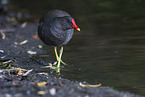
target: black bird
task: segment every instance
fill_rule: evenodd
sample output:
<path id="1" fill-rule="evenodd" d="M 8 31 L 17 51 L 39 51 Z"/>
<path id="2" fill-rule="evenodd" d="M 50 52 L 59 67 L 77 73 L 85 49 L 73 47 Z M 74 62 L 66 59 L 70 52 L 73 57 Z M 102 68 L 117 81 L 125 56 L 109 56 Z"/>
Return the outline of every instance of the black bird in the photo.
<path id="1" fill-rule="evenodd" d="M 60 62 L 64 64 L 64 63 L 61 59 L 63 51 L 63 46 L 67 44 L 69 42 L 73 35 L 74 29 L 78 30 L 79 32 L 80 30 L 80 28 L 76 25 L 75 21 L 70 15 L 70 14 L 64 11 L 58 10 L 52 10 L 48 12 L 41 17 L 39 22 L 38 29 L 38 34 L 39 38 L 43 41 L 42 42 L 49 46 L 53 46 L 54 48 L 55 53 L 57 61 L 57 67 L 56 72 L 60 72 Z M 57 47 L 61 47 L 60 50 L 59 55 L 58 57 L 57 51 Z"/>

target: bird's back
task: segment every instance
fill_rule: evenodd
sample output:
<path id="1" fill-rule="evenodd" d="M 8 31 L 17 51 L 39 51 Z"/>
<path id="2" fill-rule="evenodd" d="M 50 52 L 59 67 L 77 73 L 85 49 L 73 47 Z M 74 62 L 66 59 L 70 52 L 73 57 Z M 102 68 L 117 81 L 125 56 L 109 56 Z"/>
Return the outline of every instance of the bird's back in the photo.
<path id="1" fill-rule="evenodd" d="M 48 12 L 41 17 L 39 23 L 42 23 L 48 21 L 48 20 L 53 18 L 58 17 L 70 16 L 70 14 L 64 11 L 58 10 L 52 10 Z"/>

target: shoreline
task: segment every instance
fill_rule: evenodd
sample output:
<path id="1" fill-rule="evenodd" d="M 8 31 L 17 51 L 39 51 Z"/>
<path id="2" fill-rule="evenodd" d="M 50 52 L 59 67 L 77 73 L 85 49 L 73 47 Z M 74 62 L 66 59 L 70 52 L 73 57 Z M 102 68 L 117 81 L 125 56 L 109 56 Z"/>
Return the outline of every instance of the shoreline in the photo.
<path id="1" fill-rule="evenodd" d="M 35 58 L 39 55 L 47 53 L 38 46 L 43 43 L 38 39 L 37 34 L 37 24 L 26 22 L 22 23 L 24 24 L 15 24 L 17 25 L 13 26 L 10 24 L 8 24 L 10 28 L 15 30 L 11 31 L 3 32 L 5 35 L 5 39 L 2 39 L 3 35 L 1 33 L 0 36 L 0 51 L 1 49 L 0 56 L 0 63 L 6 62 L 8 63 L 2 64 L 0 66 L 1 66 L 0 79 L 0 88 L 1 86 L 0 93 L 0 97 L 10 97 L 14 96 L 25 97 L 37 97 L 42 96 L 46 97 L 50 96 L 59 97 L 145 97 L 143 96 L 135 95 L 128 92 L 121 92 L 113 89 L 109 87 L 104 87 L 102 86 L 94 88 L 90 87 L 86 87 L 84 88 L 79 86 L 79 82 L 74 82 L 67 79 L 63 79 L 63 77 L 59 80 L 59 76 L 47 68 L 40 68 L 49 62 L 47 62 L 40 58 Z M 24 72 L 18 72 L 21 71 L 17 68 L 24 69 Z M 10 69 L 14 69 L 10 72 L 6 71 Z M 33 69 L 33 70 L 29 72 L 26 70 L 30 70 Z M 5 71 L 1 71 L 4 70 L 8 69 Z M 48 71 L 49 72 L 44 72 L 44 71 Z M 31 53 L 27 52 L 30 51 Z M 12 60 L 9 62 L 7 61 Z"/>

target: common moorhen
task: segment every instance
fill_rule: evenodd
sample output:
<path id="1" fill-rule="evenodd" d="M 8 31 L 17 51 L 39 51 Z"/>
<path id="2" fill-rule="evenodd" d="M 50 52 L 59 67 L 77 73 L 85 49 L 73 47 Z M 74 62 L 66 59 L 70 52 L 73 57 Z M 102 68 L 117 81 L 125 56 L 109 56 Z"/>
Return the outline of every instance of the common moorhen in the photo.
<path id="1" fill-rule="evenodd" d="M 74 29 L 78 30 L 79 32 L 80 30 L 76 24 L 74 20 L 70 15 L 70 14 L 64 11 L 58 10 L 52 10 L 48 12 L 41 17 L 39 22 L 38 29 L 38 35 L 42 41 L 43 42 L 47 45 L 49 46 L 53 46 L 54 48 L 55 53 L 57 61 L 57 67 L 56 72 L 60 72 L 60 62 L 63 63 L 64 63 L 61 59 L 63 51 L 63 46 L 67 44 L 69 42 L 73 35 Z M 57 51 L 57 47 L 61 47 L 60 50 L 59 55 L 58 57 Z"/>

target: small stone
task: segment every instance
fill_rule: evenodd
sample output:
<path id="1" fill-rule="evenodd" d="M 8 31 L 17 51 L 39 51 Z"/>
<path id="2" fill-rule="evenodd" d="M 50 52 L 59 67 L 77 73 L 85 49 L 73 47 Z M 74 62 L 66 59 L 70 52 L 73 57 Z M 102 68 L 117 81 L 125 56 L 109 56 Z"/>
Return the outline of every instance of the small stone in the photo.
<path id="1" fill-rule="evenodd" d="M 56 93 L 56 90 L 57 89 L 53 88 L 49 90 L 50 93 L 53 97 Z"/>
<path id="2" fill-rule="evenodd" d="M 39 47 L 41 50 L 42 46 L 43 45 L 38 45 L 38 49 Z"/>

